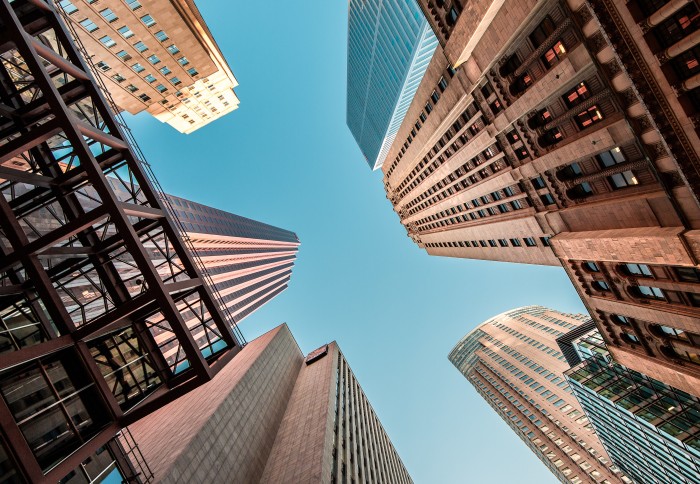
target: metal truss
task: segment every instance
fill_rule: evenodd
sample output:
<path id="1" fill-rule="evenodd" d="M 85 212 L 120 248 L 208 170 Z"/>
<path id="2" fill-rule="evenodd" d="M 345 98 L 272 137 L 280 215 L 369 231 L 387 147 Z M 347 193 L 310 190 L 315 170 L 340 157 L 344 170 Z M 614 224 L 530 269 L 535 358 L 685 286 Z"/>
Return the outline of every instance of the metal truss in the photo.
<path id="1" fill-rule="evenodd" d="M 221 308 L 219 298 L 184 240 L 148 167 L 132 147 L 129 133 L 120 125 L 54 6 L 45 0 L 0 0 L 0 229 L 0 387 L 4 376 L 19 372 L 29 364 L 58 354 L 71 356 L 99 393 L 94 412 L 103 413 L 101 428 L 49 469 L 37 462 L 37 453 L 19 424 L 6 395 L 0 399 L 0 428 L 11 443 L 13 459 L 27 480 L 56 482 L 116 435 L 118 430 L 210 379 L 245 344 L 232 319 Z"/>

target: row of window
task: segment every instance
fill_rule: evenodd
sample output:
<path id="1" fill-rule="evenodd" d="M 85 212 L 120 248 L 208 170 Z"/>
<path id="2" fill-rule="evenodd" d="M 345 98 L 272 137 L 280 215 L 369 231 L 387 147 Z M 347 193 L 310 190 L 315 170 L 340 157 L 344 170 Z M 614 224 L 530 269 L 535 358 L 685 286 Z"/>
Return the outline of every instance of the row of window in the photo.
<path id="1" fill-rule="evenodd" d="M 461 247 L 465 248 L 474 247 L 474 248 L 485 247 L 523 247 L 523 243 L 525 247 L 535 247 L 538 245 L 534 237 L 524 237 L 522 240 L 517 238 L 505 239 L 498 239 L 498 243 L 495 239 L 449 242 L 443 242 L 425 243 L 425 247 L 454 248 Z M 544 246 L 549 246 L 551 245 L 549 237 L 540 237 L 541 244 Z"/>
<path id="2" fill-rule="evenodd" d="M 420 130 L 427 117 L 433 109 L 433 105 L 428 100 L 425 107 L 425 111 L 419 114 L 419 119 L 415 122 L 414 127 L 411 132 L 407 137 L 400 152 L 397 156 L 387 172 L 387 176 L 391 175 L 402 158 L 412 141 Z M 440 93 L 444 92 L 449 84 L 449 80 L 455 75 L 456 71 L 449 64 L 445 69 L 447 77 L 443 75 L 438 82 L 436 89 L 432 92 L 430 97 L 433 103 L 436 104 L 440 97 Z"/>
<path id="3" fill-rule="evenodd" d="M 466 144 L 485 127 L 485 123 L 482 119 L 472 123 L 470 122 L 479 112 L 475 104 L 471 103 L 450 127 L 446 129 L 442 136 L 426 154 L 420 162 L 415 165 L 412 171 L 407 174 L 402 182 L 396 188 L 400 190 L 399 197 L 403 198 L 414 188 L 420 184 L 423 180 Z M 453 141 L 452 140 L 455 136 L 460 136 Z M 467 125 L 468 129 L 462 129 Z"/>

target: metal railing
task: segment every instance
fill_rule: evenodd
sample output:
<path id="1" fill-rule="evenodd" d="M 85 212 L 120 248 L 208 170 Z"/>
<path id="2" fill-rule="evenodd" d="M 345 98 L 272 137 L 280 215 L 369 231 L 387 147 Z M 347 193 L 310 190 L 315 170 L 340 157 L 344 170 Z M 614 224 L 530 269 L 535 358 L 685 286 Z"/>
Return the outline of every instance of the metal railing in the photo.
<path id="1" fill-rule="evenodd" d="M 154 475 L 129 429 L 125 426 L 117 435 L 116 440 L 124 456 L 130 461 L 136 472 L 137 476 L 141 483 L 146 484 L 154 481 Z"/>
<path id="2" fill-rule="evenodd" d="M 230 312 L 216 286 L 206 266 L 194 246 L 185 228 L 155 175 L 151 166 L 147 161 L 131 130 L 125 122 L 120 110 L 114 101 L 91 57 L 78 35 L 71 17 L 59 4 L 58 0 L 53 0 L 54 7 L 64 21 L 78 50 L 89 67 L 102 94 L 110 107 L 126 141 L 135 154 L 138 161 L 144 168 L 146 175 L 153 186 L 187 248 L 190 252 L 205 282 L 228 322 L 235 337 L 241 346 L 245 346 L 247 342 L 240 329 L 236 320 Z"/>

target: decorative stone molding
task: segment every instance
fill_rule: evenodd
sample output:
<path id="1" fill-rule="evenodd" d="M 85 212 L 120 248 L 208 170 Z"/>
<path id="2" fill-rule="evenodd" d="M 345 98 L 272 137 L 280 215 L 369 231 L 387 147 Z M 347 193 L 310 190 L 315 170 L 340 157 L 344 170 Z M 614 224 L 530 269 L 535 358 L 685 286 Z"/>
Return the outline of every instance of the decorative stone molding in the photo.
<path id="1" fill-rule="evenodd" d="M 566 18 L 554 31 L 553 33 L 548 36 L 546 40 L 531 53 L 526 58 L 518 68 L 513 72 L 513 77 L 516 78 L 523 74 L 530 66 L 534 62 L 538 59 L 551 48 L 567 29 L 571 26 L 572 22 L 570 18 Z"/>
<path id="2" fill-rule="evenodd" d="M 541 128 L 543 132 L 547 131 L 562 124 L 611 96 L 611 92 L 607 89 L 604 89 L 570 109 L 546 124 Z"/>

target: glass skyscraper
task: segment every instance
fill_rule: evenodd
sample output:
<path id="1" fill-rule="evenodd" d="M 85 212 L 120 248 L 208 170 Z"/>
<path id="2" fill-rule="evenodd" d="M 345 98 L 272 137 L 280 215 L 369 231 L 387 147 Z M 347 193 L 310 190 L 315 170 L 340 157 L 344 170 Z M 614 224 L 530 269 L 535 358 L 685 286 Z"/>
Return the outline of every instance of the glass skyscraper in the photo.
<path id="1" fill-rule="evenodd" d="M 370 167 L 375 170 L 381 167 L 435 50 L 437 39 L 416 2 L 412 0 L 349 0 L 348 38 L 347 123 Z"/>
<path id="2" fill-rule="evenodd" d="M 700 482 L 700 399 L 612 361 L 598 330 L 594 329 L 572 341 L 574 349 L 584 362 L 567 372 L 566 376 L 572 390 L 596 431 L 606 450 L 617 466 L 637 482 L 692 483 Z"/>

